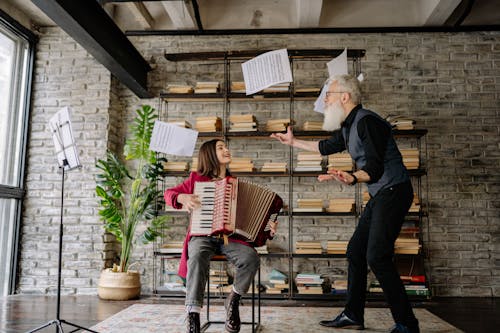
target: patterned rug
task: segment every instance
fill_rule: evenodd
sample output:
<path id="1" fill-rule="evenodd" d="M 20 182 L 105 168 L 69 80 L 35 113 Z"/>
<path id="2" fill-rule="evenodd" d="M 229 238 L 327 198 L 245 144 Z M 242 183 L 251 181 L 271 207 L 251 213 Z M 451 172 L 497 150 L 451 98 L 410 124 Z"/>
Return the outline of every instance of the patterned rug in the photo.
<path id="1" fill-rule="evenodd" d="M 183 333 L 186 329 L 184 305 L 149 304 L 135 304 L 92 327 L 93 330 L 104 333 L 146 333 L 151 332 L 160 333 Z M 331 318 L 342 310 L 338 308 L 318 307 L 287 307 L 265 306 L 261 308 L 261 333 L 273 332 L 331 332 L 347 333 L 360 331 L 341 329 L 324 328 L 317 323 L 321 320 Z M 426 310 L 418 308 L 414 310 L 420 324 L 421 333 L 463 332 Z M 365 315 L 365 332 L 388 332 L 393 323 L 390 311 L 386 308 L 367 308 Z M 225 312 L 223 306 L 210 306 L 210 320 L 215 321 L 222 321 L 225 317 Z M 243 321 L 251 321 L 251 306 L 240 306 L 241 317 Z M 223 324 L 211 324 L 206 332 L 224 332 Z M 251 325 L 242 325 L 241 333 L 251 332 Z M 206 308 L 202 310 L 202 325 L 206 320 Z"/>

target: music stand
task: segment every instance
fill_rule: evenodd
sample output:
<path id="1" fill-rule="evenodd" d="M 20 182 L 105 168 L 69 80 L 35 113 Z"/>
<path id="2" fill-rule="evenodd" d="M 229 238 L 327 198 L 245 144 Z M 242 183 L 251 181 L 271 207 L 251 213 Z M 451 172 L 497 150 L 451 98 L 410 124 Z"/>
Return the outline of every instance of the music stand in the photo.
<path id="1" fill-rule="evenodd" d="M 64 333 L 62 323 L 77 328 L 70 332 L 75 332 L 81 330 L 96 333 L 98 332 L 67 321 L 60 318 L 61 279 L 62 259 L 63 222 L 64 201 L 64 184 L 65 172 L 77 168 L 81 167 L 79 160 L 75 142 L 72 132 L 70 117 L 70 109 L 66 107 L 57 112 L 49 121 L 49 126 L 52 134 L 59 167 L 62 171 L 61 186 L 60 228 L 59 233 L 58 268 L 57 303 L 56 319 L 50 321 L 26 333 L 36 332 L 52 325 L 56 325 L 56 333 Z"/>

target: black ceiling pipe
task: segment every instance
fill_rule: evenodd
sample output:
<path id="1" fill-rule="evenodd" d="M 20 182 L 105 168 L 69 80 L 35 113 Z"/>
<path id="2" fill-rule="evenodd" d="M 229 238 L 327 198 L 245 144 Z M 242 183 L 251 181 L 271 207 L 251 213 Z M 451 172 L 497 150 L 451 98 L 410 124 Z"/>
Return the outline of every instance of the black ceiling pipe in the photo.
<path id="1" fill-rule="evenodd" d="M 245 35 L 258 34 L 262 35 L 271 34 L 314 34 L 367 33 L 384 33 L 431 32 L 460 32 L 483 31 L 500 31 L 500 25 L 483 25 L 479 26 L 469 26 L 447 27 L 443 26 L 437 27 L 384 27 L 362 28 L 305 28 L 283 29 L 235 29 L 213 30 L 209 29 L 201 30 L 149 30 L 145 31 L 141 30 L 129 30 L 124 33 L 128 36 L 169 35 L 173 36 L 178 35 Z"/>

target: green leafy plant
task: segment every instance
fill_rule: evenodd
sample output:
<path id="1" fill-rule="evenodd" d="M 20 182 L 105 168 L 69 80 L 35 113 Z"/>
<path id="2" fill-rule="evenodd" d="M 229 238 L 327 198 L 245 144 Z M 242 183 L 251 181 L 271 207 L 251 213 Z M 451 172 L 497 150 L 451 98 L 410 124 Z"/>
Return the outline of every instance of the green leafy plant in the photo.
<path id="1" fill-rule="evenodd" d="M 147 105 L 143 105 L 141 109 L 136 110 L 137 115 L 131 127 L 131 136 L 126 142 L 124 149 L 125 160 L 129 160 L 135 169 L 135 176 L 131 175 L 132 171 L 111 152 L 107 151 L 106 160 L 99 159 L 95 166 L 101 171 L 97 174 L 96 192 L 99 199 L 99 214 L 105 223 L 105 230 L 113 234 L 121 244 L 120 264 L 116 270 L 122 272 L 127 272 L 132 248 L 137 241 L 147 244 L 158 237 L 169 219 L 168 215 L 157 216 L 156 205 L 162 194 L 158 189 L 157 182 L 164 173 L 162 163 L 165 158 L 157 158 L 157 154 L 149 150 L 150 141 L 156 115 L 155 109 Z M 141 234 L 136 235 L 136 228 L 141 222 L 146 223 L 147 227 Z"/>

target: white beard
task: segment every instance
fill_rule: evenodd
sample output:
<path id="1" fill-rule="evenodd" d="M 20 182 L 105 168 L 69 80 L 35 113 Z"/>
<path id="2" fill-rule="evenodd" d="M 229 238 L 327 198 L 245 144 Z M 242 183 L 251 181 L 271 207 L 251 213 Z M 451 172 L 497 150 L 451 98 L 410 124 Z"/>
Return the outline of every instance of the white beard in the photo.
<path id="1" fill-rule="evenodd" d="M 342 123 L 345 119 L 344 111 L 341 105 L 340 101 L 326 106 L 324 110 L 324 119 L 322 129 L 325 131 L 334 131 L 340 128 Z"/>

